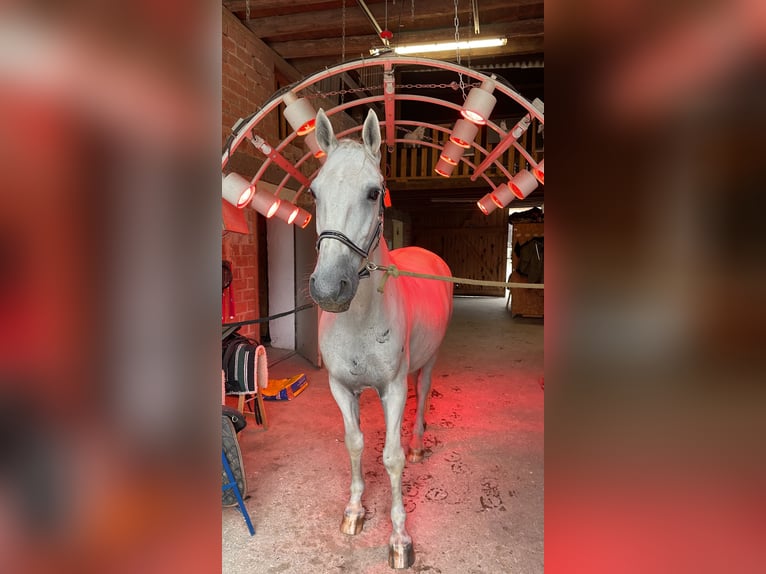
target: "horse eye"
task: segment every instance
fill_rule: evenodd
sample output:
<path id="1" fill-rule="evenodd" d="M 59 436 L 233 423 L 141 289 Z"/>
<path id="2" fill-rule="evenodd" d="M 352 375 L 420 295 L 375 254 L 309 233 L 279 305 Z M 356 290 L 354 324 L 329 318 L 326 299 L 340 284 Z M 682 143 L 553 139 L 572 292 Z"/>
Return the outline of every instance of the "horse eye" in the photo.
<path id="1" fill-rule="evenodd" d="M 371 188 L 368 193 L 368 198 L 373 201 L 378 199 L 380 196 L 381 190 L 377 188 Z"/>

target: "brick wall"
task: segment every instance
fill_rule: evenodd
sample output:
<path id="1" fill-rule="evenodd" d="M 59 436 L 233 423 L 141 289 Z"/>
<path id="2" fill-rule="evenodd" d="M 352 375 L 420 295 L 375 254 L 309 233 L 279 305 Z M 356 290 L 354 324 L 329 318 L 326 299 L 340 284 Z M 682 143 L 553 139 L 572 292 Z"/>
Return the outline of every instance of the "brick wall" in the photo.
<path id="1" fill-rule="evenodd" d="M 291 84 L 300 79 L 301 75 L 279 58 L 238 19 L 222 6 L 222 148 L 233 126 L 239 119 L 250 115 L 277 90 L 276 71 Z M 245 208 L 245 214 L 249 229 L 249 235 L 227 232 L 222 241 L 222 258 L 232 262 L 236 317 L 232 319 L 225 317 L 225 322 L 251 320 L 259 317 L 259 288 L 267 279 L 265 270 L 258 267 L 258 248 L 264 249 L 265 245 L 259 246 L 259 226 L 265 226 L 265 219 L 250 208 Z M 226 171 L 234 171 L 251 180 L 262 164 L 264 157 L 247 142 L 243 142 L 229 160 Z M 272 113 L 259 122 L 256 131 L 274 145 L 278 142 L 278 117 Z M 306 152 L 300 137 L 296 146 L 288 146 L 282 154 L 294 162 Z M 333 124 L 338 132 L 356 124 L 348 115 L 342 113 L 333 116 Z M 285 174 L 282 170 L 272 165 L 262 176 L 263 180 L 277 185 Z M 320 166 L 316 160 L 310 159 L 299 168 L 308 177 Z M 259 340 L 259 325 L 249 325 L 239 331 Z M 313 203 L 305 194 L 299 198 L 298 204 L 313 212 Z M 332 107 L 333 103 L 320 98 L 313 101 L 315 107 Z M 292 192 L 286 189 L 279 196 L 292 200 Z M 297 189 L 298 184 L 291 179 L 286 187 Z"/>
<path id="2" fill-rule="evenodd" d="M 226 8 L 222 8 L 222 147 L 236 121 L 250 114 L 275 91 L 273 55 L 270 50 L 259 40 L 234 16 Z M 232 288 L 234 293 L 236 315 L 234 319 L 225 318 L 226 322 L 251 320 L 259 317 L 258 285 L 262 273 L 265 281 L 265 270 L 258 269 L 258 225 L 265 225 L 264 219 L 251 208 L 244 209 L 250 233 L 246 235 L 230 232 L 225 234 L 222 241 L 222 258 L 232 262 L 233 274 Z M 263 159 L 249 143 L 243 143 L 237 149 L 228 165 L 249 180 L 254 175 Z M 267 118 L 259 126 L 259 132 L 268 137 L 275 137 L 277 129 L 276 119 Z M 240 329 L 241 333 L 259 340 L 259 325 L 249 325 Z"/>

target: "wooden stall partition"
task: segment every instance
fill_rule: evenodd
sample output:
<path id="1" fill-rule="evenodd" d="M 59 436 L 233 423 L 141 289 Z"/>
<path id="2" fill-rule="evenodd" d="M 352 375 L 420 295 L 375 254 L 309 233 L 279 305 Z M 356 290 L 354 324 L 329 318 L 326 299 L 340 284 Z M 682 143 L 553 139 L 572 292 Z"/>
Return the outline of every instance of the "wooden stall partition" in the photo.
<path id="1" fill-rule="evenodd" d="M 508 228 L 505 210 L 498 210 L 486 217 L 478 210 L 456 210 L 440 209 L 437 217 L 433 211 L 419 211 L 412 216 L 413 243 L 437 253 L 449 264 L 453 276 L 482 280 L 505 281 L 507 234 Z M 455 287 L 455 293 L 465 295 L 478 295 L 505 296 L 505 289 L 501 287 L 479 286 L 458 283 Z"/>

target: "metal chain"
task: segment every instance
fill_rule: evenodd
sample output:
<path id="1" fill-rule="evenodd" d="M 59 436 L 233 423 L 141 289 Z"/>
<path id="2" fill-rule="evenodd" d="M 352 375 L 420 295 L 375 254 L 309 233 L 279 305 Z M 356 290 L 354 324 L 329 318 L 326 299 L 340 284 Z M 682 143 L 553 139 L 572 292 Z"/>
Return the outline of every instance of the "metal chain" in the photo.
<path id="1" fill-rule="evenodd" d="M 460 40 L 459 27 L 458 4 L 458 0 L 454 0 L 455 15 L 454 18 L 455 31 L 456 53 L 456 59 L 459 66 L 461 65 L 461 58 L 459 44 Z M 462 93 L 463 101 L 465 101 L 467 97 L 465 91 L 465 83 L 463 77 L 462 72 L 459 72 L 459 85 Z"/>
<path id="2" fill-rule="evenodd" d="M 394 86 L 397 90 L 402 89 L 448 89 L 456 90 L 467 87 L 475 87 L 480 86 L 480 82 L 468 83 L 464 82 L 462 86 L 454 81 L 449 83 L 439 83 L 425 84 L 421 83 L 407 84 L 397 84 Z M 341 95 L 354 94 L 359 92 L 363 92 L 379 90 L 383 91 L 383 85 L 374 86 L 351 88 L 315 93 L 306 93 L 301 96 L 308 99 Z"/>
<path id="3" fill-rule="evenodd" d="M 249 22 L 250 18 L 250 0 L 246 0 L 246 22 Z"/>
<path id="4" fill-rule="evenodd" d="M 411 19 L 414 24 L 415 21 L 415 0 L 411 0 Z"/>
<path id="5" fill-rule="evenodd" d="M 346 46 L 346 0 L 343 0 L 342 7 L 342 53 L 341 62 L 345 62 Z"/>
<path id="6" fill-rule="evenodd" d="M 473 13 L 474 15 L 473 6 L 473 0 L 472 1 L 472 8 L 469 13 L 468 29 L 469 39 L 468 38 L 469 44 L 473 39 L 473 34 L 474 22 Z M 472 67 L 471 58 L 471 52 L 470 48 L 467 53 L 468 63 L 467 67 L 470 68 Z"/>

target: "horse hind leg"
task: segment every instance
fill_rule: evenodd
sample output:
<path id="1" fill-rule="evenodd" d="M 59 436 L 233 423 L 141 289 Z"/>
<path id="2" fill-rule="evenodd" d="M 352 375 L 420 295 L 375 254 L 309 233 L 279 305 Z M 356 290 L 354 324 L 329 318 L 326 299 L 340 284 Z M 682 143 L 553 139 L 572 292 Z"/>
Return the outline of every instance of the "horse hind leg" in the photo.
<path id="1" fill-rule="evenodd" d="M 364 442 L 363 434 L 360 429 L 359 414 L 359 397 L 341 384 L 333 382 L 331 378 L 330 383 L 331 391 L 342 414 L 345 431 L 345 444 L 350 457 L 351 471 L 350 499 L 345 509 L 340 528 L 341 532 L 350 535 L 355 535 L 362 531 L 364 522 L 365 510 L 361 502 L 361 498 L 364 490 L 364 483 L 361 466 L 361 458 Z"/>
<path id="2" fill-rule="evenodd" d="M 430 395 L 431 379 L 432 370 L 436 360 L 436 356 L 434 356 L 422 367 L 418 375 L 417 382 L 417 407 L 416 416 L 413 426 L 411 439 L 407 458 L 411 462 L 416 463 L 422 461 L 424 456 L 423 437 L 426 425 L 424 420 L 428 405 Z"/>

